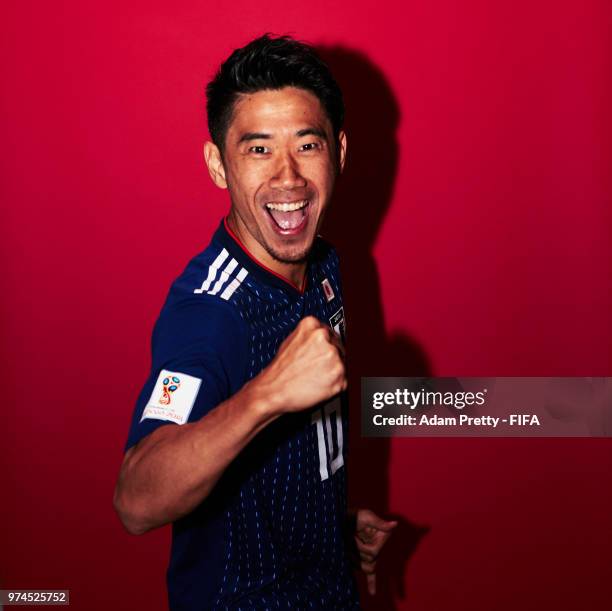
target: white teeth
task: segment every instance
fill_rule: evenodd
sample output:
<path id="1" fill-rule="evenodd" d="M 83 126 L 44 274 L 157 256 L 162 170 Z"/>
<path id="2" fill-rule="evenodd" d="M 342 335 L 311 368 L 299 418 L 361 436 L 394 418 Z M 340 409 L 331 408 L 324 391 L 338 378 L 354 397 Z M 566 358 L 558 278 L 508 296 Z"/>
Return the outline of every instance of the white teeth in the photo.
<path id="1" fill-rule="evenodd" d="M 269 209 L 285 212 L 293 211 L 298 210 L 304 207 L 308 204 L 308 200 L 302 200 L 297 202 L 285 203 L 267 203 L 266 206 Z"/>

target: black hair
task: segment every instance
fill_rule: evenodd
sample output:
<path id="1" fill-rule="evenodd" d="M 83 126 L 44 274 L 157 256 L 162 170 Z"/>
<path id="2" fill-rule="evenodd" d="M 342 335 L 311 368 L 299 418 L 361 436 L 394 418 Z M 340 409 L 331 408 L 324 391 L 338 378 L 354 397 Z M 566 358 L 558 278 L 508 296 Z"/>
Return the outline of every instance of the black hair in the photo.
<path id="1" fill-rule="evenodd" d="M 328 67 L 317 54 L 311 45 L 298 41 L 288 36 L 273 37 L 269 34 L 264 34 L 241 48 L 235 50 L 222 65 L 213 79 L 206 87 L 208 126 L 212 140 L 223 153 L 225 138 L 232 116 L 235 104 L 241 94 L 252 93 L 262 90 L 277 90 L 288 86 L 300 88 L 313 93 L 320 101 L 331 123 L 336 142 L 344 119 L 344 104 L 342 94 Z"/>

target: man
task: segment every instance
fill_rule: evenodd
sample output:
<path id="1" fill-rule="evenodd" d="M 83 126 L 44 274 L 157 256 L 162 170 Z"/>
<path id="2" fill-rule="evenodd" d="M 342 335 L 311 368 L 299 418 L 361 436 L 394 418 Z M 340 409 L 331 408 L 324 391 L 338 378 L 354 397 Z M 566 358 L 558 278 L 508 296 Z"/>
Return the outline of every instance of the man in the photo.
<path id="1" fill-rule="evenodd" d="M 343 358 L 344 319 L 337 255 L 317 233 L 346 157 L 346 137 L 341 127 L 344 111 L 341 93 L 328 69 L 310 47 L 286 37 L 263 36 L 231 54 L 207 88 L 209 129 L 213 141 L 205 143 L 204 157 L 213 182 L 230 193 L 231 207 L 207 248 L 192 260 L 172 286 L 153 332 L 151 373 L 142 390 L 135 409 L 113 502 L 127 531 L 136 534 L 173 522 L 171 557 L 167 575 L 170 606 L 173 610 L 288 608 L 349 609 L 360 608 L 347 550 L 346 473 L 347 410 L 344 403 L 346 380 Z M 357 511 L 353 536 L 373 593 L 376 557 L 396 522 L 386 522 L 368 510 Z"/>

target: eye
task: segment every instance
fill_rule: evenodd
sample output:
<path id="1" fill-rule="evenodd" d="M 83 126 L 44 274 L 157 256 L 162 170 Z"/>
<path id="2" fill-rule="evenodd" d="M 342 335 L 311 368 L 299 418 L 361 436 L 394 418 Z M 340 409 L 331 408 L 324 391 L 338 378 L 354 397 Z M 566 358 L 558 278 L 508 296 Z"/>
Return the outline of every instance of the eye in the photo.
<path id="1" fill-rule="evenodd" d="M 300 145 L 300 150 L 303 151 L 310 151 L 315 150 L 320 148 L 320 144 L 316 142 L 309 142 L 311 143 L 306 143 L 301 146 Z"/>
<path id="2" fill-rule="evenodd" d="M 268 153 L 269 151 L 270 150 L 266 147 L 261 145 L 255 145 L 257 146 L 253 146 L 248 149 L 249 151 L 258 155 L 262 155 Z"/>

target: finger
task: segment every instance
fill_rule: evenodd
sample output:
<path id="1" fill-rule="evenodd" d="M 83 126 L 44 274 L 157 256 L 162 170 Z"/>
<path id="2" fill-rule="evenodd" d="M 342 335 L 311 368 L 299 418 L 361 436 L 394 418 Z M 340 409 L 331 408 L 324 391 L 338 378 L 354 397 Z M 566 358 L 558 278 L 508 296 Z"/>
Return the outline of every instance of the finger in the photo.
<path id="1" fill-rule="evenodd" d="M 301 319 L 298 324 L 296 328 L 298 327 L 306 329 L 315 329 L 322 325 L 322 324 L 318 318 L 312 315 L 308 315 Z"/>
<path id="2" fill-rule="evenodd" d="M 376 564 L 375 562 L 362 561 L 360 566 L 361 566 L 362 571 L 367 574 L 372 574 L 375 572 L 375 568 Z"/>
<path id="3" fill-rule="evenodd" d="M 345 348 L 343 343 L 339 335 L 332 329 L 328 326 L 329 334 L 329 341 L 337 348 L 342 359 L 344 360 L 346 356 Z"/>
<path id="4" fill-rule="evenodd" d="M 366 543 L 356 538 L 356 545 L 360 553 L 362 552 L 368 554 L 372 555 L 376 555 L 380 549 L 380 545 L 373 543 Z"/>
<path id="5" fill-rule="evenodd" d="M 368 563 L 372 563 L 376 561 L 376 556 L 373 554 L 366 552 L 361 552 L 360 550 L 360 559 L 364 562 Z"/>
<path id="6" fill-rule="evenodd" d="M 362 542 L 367 543 L 372 543 L 376 535 L 377 531 L 374 527 L 368 526 L 361 526 L 357 532 L 357 536 Z"/>
<path id="7" fill-rule="evenodd" d="M 364 551 L 359 550 L 359 557 L 365 562 L 375 562 L 378 557 L 378 552 Z"/>
<path id="8" fill-rule="evenodd" d="M 358 546 L 359 544 L 368 545 L 372 545 L 373 543 L 373 537 L 368 537 L 361 534 L 356 536 L 356 541 L 358 542 Z"/>
<path id="9" fill-rule="evenodd" d="M 397 526 L 398 522 L 396 521 L 382 521 L 382 520 L 372 526 L 379 531 L 391 534 L 389 533 Z"/>
<path id="10" fill-rule="evenodd" d="M 370 511 L 365 515 L 363 517 L 363 525 L 368 527 L 372 527 L 383 531 L 388 532 L 392 530 L 397 526 L 398 522 L 397 520 L 392 520 L 388 521 L 384 520 L 372 512 Z"/>
<path id="11" fill-rule="evenodd" d="M 375 573 L 374 573 L 366 575 L 367 583 L 368 593 L 373 596 L 376 594 L 376 577 Z"/>

